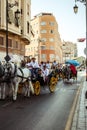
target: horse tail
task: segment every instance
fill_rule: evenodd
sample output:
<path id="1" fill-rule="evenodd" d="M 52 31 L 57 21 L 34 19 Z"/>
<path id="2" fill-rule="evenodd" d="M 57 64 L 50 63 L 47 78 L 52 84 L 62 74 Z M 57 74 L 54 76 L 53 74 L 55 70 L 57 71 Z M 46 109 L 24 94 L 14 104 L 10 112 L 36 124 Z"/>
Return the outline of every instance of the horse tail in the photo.
<path id="1" fill-rule="evenodd" d="M 34 94 L 34 89 L 31 81 L 29 81 L 30 91 L 31 89 L 32 94 Z"/>

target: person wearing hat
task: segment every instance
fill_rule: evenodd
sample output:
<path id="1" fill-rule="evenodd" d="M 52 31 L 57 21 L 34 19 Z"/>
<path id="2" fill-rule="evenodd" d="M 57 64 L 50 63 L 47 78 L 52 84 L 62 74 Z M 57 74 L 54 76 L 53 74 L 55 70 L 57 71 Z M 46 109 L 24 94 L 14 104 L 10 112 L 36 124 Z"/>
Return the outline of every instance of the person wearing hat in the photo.
<path id="1" fill-rule="evenodd" d="M 38 62 L 37 62 L 35 57 L 34 57 L 31 59 L 31 63 L 30 63 L 33 68 L 40 68 Z"/>
<path id="2" fill-rule="evenodd" d="M 32 67 L 32 74 L 35 75 L 36 75 L 38 70 L 40 67 L 38 63 L 39 62 L 37 62 L 35 57 L 34 56 L 31 60 L 30 64 Z"/>

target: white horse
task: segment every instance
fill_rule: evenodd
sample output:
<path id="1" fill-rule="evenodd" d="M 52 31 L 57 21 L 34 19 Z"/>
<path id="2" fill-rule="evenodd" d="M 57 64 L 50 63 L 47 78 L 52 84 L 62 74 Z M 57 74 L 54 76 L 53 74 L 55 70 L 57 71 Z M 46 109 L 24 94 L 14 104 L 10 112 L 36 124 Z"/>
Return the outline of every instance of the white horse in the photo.
<path id="1" fill-rule="evenodd" d="M 25 93 L 25 97 L 27 94 L 28 98 L 30 96 L 30 92 L 31 90 L 32 94 L 34 94 L 34 90 L 31 80 L 31 73 L 29 69 L 25 67 L 23 68 L 18 68 L 16 64 L 15 66 L 15 64 L 11 62 L 7 62 L 4 66 L 5 70 L 4 69 L 5 73 L 4 78 L 8 85 L 10 85 L 11 88 L 12 86 L 13 98 L 14 102 L 17 98 L 17 95 L 19 84 L 20 83 L 24 84 L 27 89 L 24 90 L 26 90 Z"/>
<path id="2" fill-rule="evenodd" d="M 0 63 L 0 99 L 4 99 L 5 97 L 5 91 L 4 78 L 4 68 L 1 62 Z"/>

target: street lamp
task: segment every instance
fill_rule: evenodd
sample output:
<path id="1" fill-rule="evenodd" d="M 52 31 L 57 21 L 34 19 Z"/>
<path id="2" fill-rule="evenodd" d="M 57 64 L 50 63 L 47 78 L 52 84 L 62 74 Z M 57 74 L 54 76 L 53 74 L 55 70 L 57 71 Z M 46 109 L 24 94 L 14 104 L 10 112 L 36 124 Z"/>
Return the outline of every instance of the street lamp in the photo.
<path id="1" fill-rule="evenodd" d="M 78 5 L 77 7 L 76 2 L 80 2 L 84 4 L 86 7 L 86 24 L 87 22 L 87 0 L 75 0 L 75 6 L 73 7 L 75 15 L 78 11 Z M 85 52 L 86 58 L 86 82 L 87 80 L 87 24 L 86 27 L 86 46 L 85 51 L 86 53 Z"/>
<path id="2" fill-rule="evenodd" d="M 15 6 L 18 6 L 18 2 L 14 1 L 16 2 L 13 4 L 8 3 L 8 0 L 6 0 L 6 54 L 5 59 L 7 62 L 11 59 L 9 55 L 8 54 L 8 23 L 9 17 L 8 16 L 8 12 L 10 9 L 11 8 Z M 17 18 L 17 13 L 18 13 L 19 13 L 18 10 L 14 13 L 16 13 L 15 15 L 16 15 Z"/>

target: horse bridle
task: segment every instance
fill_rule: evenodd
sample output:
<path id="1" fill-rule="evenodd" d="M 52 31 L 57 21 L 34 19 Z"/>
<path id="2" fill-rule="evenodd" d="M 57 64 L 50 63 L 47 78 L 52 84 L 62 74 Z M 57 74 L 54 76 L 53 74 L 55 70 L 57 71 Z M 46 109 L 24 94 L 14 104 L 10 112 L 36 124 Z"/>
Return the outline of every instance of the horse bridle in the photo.
<path id="1" fill-rule="evenodd" d="M 17 73 L 17 66 L 18 65 L 14 64 L 15 67 L 13 75 L 11 72 L 12 68 L 11 64 L 7 63 L 4 65 L 4 71 L 6 67 L 7 71 L 5 72 L 4 72 L 6 77 L 9 78 L 14 78 Z"/>

